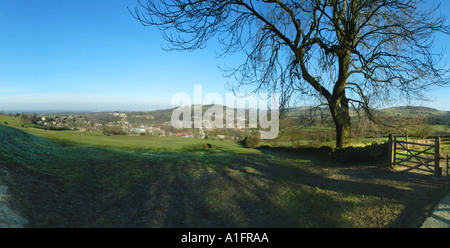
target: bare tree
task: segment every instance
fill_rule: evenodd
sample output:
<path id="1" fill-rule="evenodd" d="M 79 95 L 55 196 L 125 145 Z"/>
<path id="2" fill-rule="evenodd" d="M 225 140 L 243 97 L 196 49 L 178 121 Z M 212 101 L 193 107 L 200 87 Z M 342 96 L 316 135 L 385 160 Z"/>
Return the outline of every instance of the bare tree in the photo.
<path id="1" fill-rule="evenodd" d="M 429 87 L 447 85 L 449 72 L 440 62 L 443 52 L 433 52 L 433 37 L 438 32 L 450 35 L 450 27 L 445 24 L 446 19 L 442 16 L 434 17 L 437 7 L 429 10 L 422 7 L 423 1 L 419 0 L 301 0 L 295 1 L 283 0 L 237 0 L 219 1 L 197 0 L 175 0 L 161 1 L 147 0 L 139 1 L 139 6 L 129 12 L 144 25 L 157 25 L 163 32 L 163 36 L 169 43 L 168 49 L 194 50 L 204 48 L 209 40 L 216 37 L 223 46 L 222 55 L 226 55 L 241 52 L 246 53 L 246 58 L 241 65 L 233 68 L 223 68 L 226 76 L 235 77 L 237 84 L 231 84 L 233 90 L 239 90 L 241 86 L 251 85 L 255 91 L 277 92 L 281 94 L 281 106 L 285 108 L 294 97 L 308 97 L 313 96 L 329 109 L 336 127 L 336 146 L 342 147 L 349 142 L 351 130 L 350 108 L 362 109 L 373 121 L 371 109 L 378 104 L 394 99 L 402 98 L 409 100 L 420 99 Z"/>

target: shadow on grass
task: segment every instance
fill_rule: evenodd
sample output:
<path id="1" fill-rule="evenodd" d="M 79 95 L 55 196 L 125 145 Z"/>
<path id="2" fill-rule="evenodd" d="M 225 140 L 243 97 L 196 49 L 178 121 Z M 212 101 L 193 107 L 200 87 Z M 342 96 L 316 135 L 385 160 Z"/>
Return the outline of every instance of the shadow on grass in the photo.
<path id="1" fill-rule="evenodd" d="M 29 220 L 32 227 L 384 227 L 389 226 L 414 227 L 430 204 L 438 199 L 439 184 L 410 174 L 403 176 L 372 166 L 352 167 L 336 166 L 328 161 L 312 156 L 257 150 L 242 154 L 219 146 L 204 150 L 196 146 L 185 147 L 178 153 L 151 153 L 143 151 L 132 152 L 88 147 L 54 147 L 44 153 L 37 152 L 42 156 L 37 162 L 30 158 L 17 165 L 12 161 L 0 165 L 8 168 L 13 176 L 13 184 L 10 188 L 13 193 L 15 205 Z"/>
<path id="2" fill-rule="evenodd" d="M 364 147 L 347 147 L 339 149 L 328 146 L 322 146 L 318 147 L 314 146 L 302 146 L 294 148 L 290 147 L 278 147 L 262 146 L 256 149 L 264 153 L 279 156 L 281 155 L 287 157 L 309 156 L 316 160 L 325 161 L 327 165 L 337 166 L 341 165 L 345 166 L 354 165 L 361 165 L 369 163 L 373 164 L 374 163 L 387 162 L 387 144 L 379 144 L 375 143 Z"/>

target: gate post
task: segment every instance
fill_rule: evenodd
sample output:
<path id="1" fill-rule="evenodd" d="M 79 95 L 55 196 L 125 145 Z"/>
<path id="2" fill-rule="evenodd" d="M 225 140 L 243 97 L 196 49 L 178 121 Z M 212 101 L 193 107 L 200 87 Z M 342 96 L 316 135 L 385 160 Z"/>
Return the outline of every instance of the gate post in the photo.
<path id="1" fill-rule="evenodd" d="M 436 177 L 442 177 L 442 170 L 440 167 L 440 137 L 436 137 L 435 140 L 435 152 L 434 165 L 435 173 L 434 173 Z"/>
<path id="2" fill-rule="evenodd" d="M 446 159 L 447 157 L 446 162 L 446 173 L 447 179 L 450 179 L 449 174 L 449 156 L 447 153 Z"/>
<path id="3" fill-rule="evenodd" d="M 392 134 L 389 134 L 388 149 L 388 166 L 392 167 L 394 164 L 395 157 L 394 150 L 394 143 Z"/>

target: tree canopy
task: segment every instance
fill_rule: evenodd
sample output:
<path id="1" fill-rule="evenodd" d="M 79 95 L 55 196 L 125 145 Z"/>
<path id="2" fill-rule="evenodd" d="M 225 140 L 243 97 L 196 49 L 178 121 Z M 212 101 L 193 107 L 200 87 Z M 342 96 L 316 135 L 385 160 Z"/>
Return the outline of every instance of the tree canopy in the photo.
<path id="1" fill-rule="evenodd" d="M 342 147 L 349 142 L 351 127 L 349 108 L 353 107 L 358 110 L 363 110 L 373 121 L 377 121 L 370 110 L 376 105 L 390 100 L 402 98 L 409 100 L 421 99 L 430 87 L 449 85 L 449 70 L 441 62 L 442 52 L 434 50 L 434 37 L 436 33 L 450 34 L 450 29 L 444 16 L 435 16 L 438 7 L 426 9 L 422 0 L 300 0 L 296 1 L 280 0 L 231 0 L 225 1 L 193 0 L 178 0 L 160 1 L 138 1 L 139 5 L 130 13 L 144 25 L 159 26 L 169 45 L 167 49 L 192 50 L 204 48 L 210 39 L 217 38 L 222 46 L 222 54 L 244 53 L 246 58 L 241 65 L 234 68 L 223 68 L 226 76 L 234 77 L 237 83 L 231 85 L 233 90 L 238 91 L 241 86 L 252 85 L 255 91 L 276 92 L 281 94 L 281 107 L 287 107 L 292 97 L 315 97 L 322 104 L 328 106 L 336 127 L 336 147 Z"/>

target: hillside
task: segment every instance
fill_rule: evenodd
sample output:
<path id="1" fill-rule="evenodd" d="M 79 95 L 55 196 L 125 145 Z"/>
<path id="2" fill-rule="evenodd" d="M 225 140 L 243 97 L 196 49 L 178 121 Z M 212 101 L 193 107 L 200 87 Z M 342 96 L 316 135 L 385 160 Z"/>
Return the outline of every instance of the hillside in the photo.
<path id="1" fill-rule="evenodd" d="M 431 116 L 435 116 L 435 115 L 439 116 L 450 115 L 450 112 L 438 110 L 433 108 L 417 106 L 401 106 L 399 107 L 395 107 L 383 109 L 380 111 L 389 114 L 394 115 L 411 116 L 418 115 Z"/>
<path id="2" fill-rule="evenodd" d="M 394 107 L 377 110 L 378 111 L 382 113 L 394 115 L 414 115 L 418 114 L 431 115 L 450 115 L 450 111 L 446 111 L 438 110 L 433 108 L 417 106 L 400 106 L 398 107 Z M 304 106 L 300 107 L 296 107 L 288 109 L 288 111 L 289 115 L 304 114 L 305 114 L 309 113 L 312 108 L 313 110 L 313 107 L 307 106 Z M 322 111 L 326 113 L 328 109 L 326 107 L 322 107 L 317 109 L 317 111 L 323 110 Z"/>
<path id="3" fill-rule="evenodd" d="M 426 107 L 412 106 L 402 106 L 377 110 L 374 112 L 378 115 L 407 118 L 416 117 L 424 118 L 430 125 L 450 125 L 450 112 Z M 126 112 L 128 122 L 131 127 L 148 126 L 164 126 L 169 125 L 174 108 L 160 110 L 134 112 L 132 111 Z M 287 108 L 285 113 L 287 117 L 294 118 L 301 118 L 306 119 L 313 117 L 316 119 L 321 117 L 332 123 L 331 117 L 329 111 L 326 107 L 317 108 L 313 108 L 309 106 L 304 106 L 300 107 Z M 75 118 L 74 122 L 78 120 L 84 120 L 101 125 L 107 123 L 116 122 L 121 119 L 113 115 L 115 112 L 111 113 L 107 112 L 98 112 L 94 113 L 85 113 L 77 115 L 82 118 Z M 12 116 L 0 115 L 0 123 L 3 124 L 5 122 L 12 126 L 18 127 L 22 124 L 27 124 L 20 118 L 13 118 Z M 212 106 L 213 105 L 202 105 L 202 114 Z M 191 120 L 193 120 L 194 110 L 199 105 L 193 105 L 191 108 Z M 350 115 L 356 118 L 358 115 L 354 110 L 350 110 Z M 224 112 L 224 121 L 226 113 L 230 108 L 223 106 Z M 245 119 L 248 120 L 249 110 L 245 109 Z M 56 114 L 47 114 L 47 116 L 64 116 L 60 113 Z M 234 109 L 235 117 L 237 114 L 238 109 Z"/>
<path id="4" fill-rule="evenodd" d="M 57 148 L 55 144 L 43 138 L 35 136 L 8 126 L 0 125 L 0 164 L 4 164 L 13 161 L 18 164 L 26 166 L 29 164 L 37 164 L 46 163 L 46 157 L 48 156 Z"/>
<path id="5" fill-rule="evenodd" d="M 376 110 L 375 112 L 379 115 L 408 118 L 415 117 L 420 117 L 425 119 L 430 125 L 450 125 L 450 111 L 443 111 L 427 107 L 413 106 L 401 106 L 399 107 L 395 107 Z M 147 112 L 129 112 L 127 113 L 133 121 L 140 124 L 145 123 L 158 124 L 170 122 L 172 113 L 174 109 L 166 109 L 162 110 L 158 110 Z M 307 118 L 312 115 L 314 118 L 322 117 L 332 123 L 329 111 L 326 107 L 316 108 L 309 106 L 303 106 L 286 109 L 285 113 L 287 117 L 296 118 Z M 350 110 L 350 115 L 355 118 L 359 115 L 354 110 Z M 213 105 L 203 105 L 202 114 L 209 108 Z M 194 109 L 198 106 L 191 106 L 191 115 L 194 116 Z M 246 108 L 245 113 L 245 118 L 248 120 L 249 111 Z M 224 121 L 225 119 L 225 113 L 230 109 L 224 106 Z M 237 109 L 234 109 L 235 115 L 237 114 Z"/>
<path id="6" fill-rule="evenodd" d="M 30 227 L 357 227 L 419 227 L 426 214 L 441 197 L 442 185 L 437 183 L 423 183 L 426 178 L 410 174 L 399 174 L 374 165 L 339 165 L 325 159 L 274 151 L 242 148 L 235 143 L 224 141 L 213 141 L 211 150 L 200 147 L 201 140 L 178 137 L 166 137 L 150 139 L 129 136 L 115 137 L 104 136 L 105 140 L 94 144 L 94 139 L 102 137 L 85 135 L 79 132 L 49 131 L 34 129 L 37 135 L 43 135 L 48 138 L 41 138 L 12 127 L 0 125 L 0 179 L 6 170 L 10 176 L 4 183 L 8 184 L 9 206 L 26 219 Z M 164 144 L 167 148 L 162 151 L 157 148 Z M 59 143 L 64 140 L 72 144 Z"/>
<path id="7" fill-rule="evenodd" d="M 438 110 L 433 108 L 416 106 L 401 106 L 399 107 L 394 107 L 376 110 L 374 111 L 376 115 L 396 117 L 411 118 L 417 117 L 424 118 L 429 124 L 434 125 L 450 125 L 450 111 L 446 111 Z M 308 116 L 312 114 L 312 116 L 317 117 L 322 115 L 327 118 L 331 117 L 328 109 L 325 107 L 314 109 L 311 107 L 295 107 L 297 108 L 292 108 L 287 111 L 287 116 L 293 117 L 304 116 Z M 356 117 L 357 113 L 353 110 L 349 111 L 351 116 Z"/>

